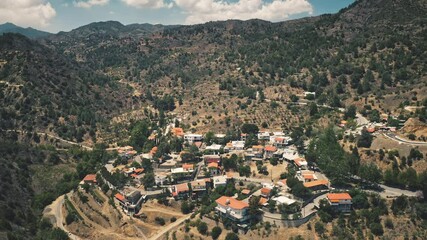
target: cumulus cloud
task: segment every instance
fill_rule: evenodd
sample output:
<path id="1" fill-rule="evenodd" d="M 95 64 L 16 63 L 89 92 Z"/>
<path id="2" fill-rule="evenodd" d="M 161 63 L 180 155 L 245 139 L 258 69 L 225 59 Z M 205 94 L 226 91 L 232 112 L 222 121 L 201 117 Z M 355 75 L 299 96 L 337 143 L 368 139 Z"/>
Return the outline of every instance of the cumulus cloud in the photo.
<path id="1" fill-rule="evenodd" d="M 86 0 L 84 1 L 75 1 L 74 4 L 76 7 L 87 8 L 91 8 L 93 6 L 101 6 L 105 5 L 109 3 L 109 0 Z"/>
<path id="2" fill-rule="evenodd" d="M 30 26 L 32 27 L 41 28 L 45 27 L 49 25 L 51 19 L 56 16 L 56 12 L 50 3 L 45 0 L 0 0 L 0 23 L 5 22 L 11 22 L 18 25 L 26 27 Z"/>
<path id="3" fill-rule="evenodd" d="M 210 21 L 220 20 L 237 19 L 246 20 L 255 18 L 272 21 L 280 21 L 288 19 L 292 15 L 304 13 L 312 14 L 313 8 L 311 4 L 306 0 L 273 0 L 269 2 L 262 0 L 240 0 L 237 2 L 229 2 L 214 0 L 174 0 L 174 4 L 185 11 L 183 12 L 188 15 L 185 20 L 186 24 L 193 24 L 202 23 Z"/>
<path id="4" fill-rule="evenodd" d="M 171 3 L 167 4 L 164 0 L 122 0 L 124 3 L 130 6 L 140 8 L 149 8 L 154 9 L 165 8 L 169 8 L 173 7 L 173 3 Z"/>

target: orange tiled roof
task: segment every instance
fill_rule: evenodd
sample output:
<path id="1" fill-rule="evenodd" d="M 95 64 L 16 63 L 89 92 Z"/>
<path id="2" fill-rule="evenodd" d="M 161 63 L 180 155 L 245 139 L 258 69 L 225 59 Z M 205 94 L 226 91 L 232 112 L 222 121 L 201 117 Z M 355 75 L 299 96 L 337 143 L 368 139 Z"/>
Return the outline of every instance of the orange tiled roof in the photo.
<path id="1" fill-rule="evenodd" d="M 137 168 L 139 169 L 135 169 L 134 172 L 137 174 L 139 174 L 143 172 L 144 170 L 144 168 Z"/>
<path id="2" fill-rule="evenodd" d="M 244 189 L 240 192 L 243 194 L 248 195 L 250 192 L 250 190 L 248 189 Z"/>
<path id="3" fill-rule="evenodd" d="M 83 181 L 87 181 L 96 182 L 96 174 L 89 174 L 84 177 Z"/>
<path id="4" fill-rule="evenodd" d="M 262 205 L 266 204 L 268 202 L 267 198 L 261 197 L 259 201 L 259 204 Z"/>
<path id="5" fill-rule="evenodd" d="M 277 148 L 273 146 L 266 146 L 265 148 L 265 152 L 266 151 L 274 152 L 277 151 Z"/>
<path id="6" fill-rule="evenodd" d="M 216 162 L 212 162 L 208 164 L 208 168 L 218 168 L 218 163 Z"/>
<path id="7" fill-rule="evenodd" d="M 251 149 L 257 149 L 261 150 L 265 148 L 261 145 L 255 145 L 251 147 L 253 148 Z"/>
<path id="8" fill-rule="evenodd" d="M 285 140 L 285 138 L 281 137 L 276 137 L 275 140 L 277 142 L 281 142 Z"/>
<path id="9" fill-rule="evenodd" d="M 131 174 L 130 176 L 134 178 L 137 178 L 139 176 L 136 174 Z"/>
<path id="10" fill-rule="evenodd" d="M 309 188 L 322 185 L 326 185 L 327 186 L 329 182 L 328 180 L 318 180 L 314 181 L 303 183 L 304 187 Z"/>
<path id="11" fill-rule="evenodd" d="M 125 198 L 122 194 L 118 193 L 116 195 L 115 193 L 115 198 L 123 202 L 125 201 Z"/>
<path id="12" fill-rule="evenodd" d="M 311 180 L 309 179 L 314 179 L 314 175 L 312 174 L 304 174 L 302 175 L 304 179 L 308 179 Z"/>
<path id="13" fill-rule="evenodd" d="M 172 131 L 175 136 L 183 136 L 184 134 L 184 132 L 182 128 L 173 128 Z"/>
<path id="14" fill-rule="evenodd" d="M 237 200 L 233 198 L 226 196 L 222 196 L 216 200 L 217 205 L 228 206 L 231 208 L 236 209 L 241 209 L 248 208 L 249 206 L 249 204 L 245 202 Z"/>
<path id="15" fill-rule="evenodd" d="M 179 184 L 175 185 L 175 189 L 174 193 L 177 194 L 177 193 L 189 191 L 189 188 L 188 183 L 181 183 L 183 184 Z"/>
<path id="16" fill-rule="evenodd" d="M 261 190 L 261 194 L 265 195 L 269 195 L 271 191 L 271 189 L 267 188 L 262 188 Z"/>
<path id="17" fill-rule="evenodd" d="M 183 164 L 182 167 L 184 170 L 193 169 L 194 165 L 192 164 Z"/>
<path id="18" fill-rule="evenodd" d="M 327 193 L 327 198 L 328 198 L 330 202 L 338 202 L 342 200 L 352 200 L 351 196 L 347 193 L 329 193 L 328 195 Z"/>

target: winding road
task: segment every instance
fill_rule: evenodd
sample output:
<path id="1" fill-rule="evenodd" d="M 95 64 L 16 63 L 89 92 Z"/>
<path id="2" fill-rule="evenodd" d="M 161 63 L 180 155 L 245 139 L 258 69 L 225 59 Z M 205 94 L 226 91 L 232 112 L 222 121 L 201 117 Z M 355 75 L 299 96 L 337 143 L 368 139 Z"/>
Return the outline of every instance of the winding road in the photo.
<path id="1" fill-rule="evenodd" d="M 63 220 L 64 219 L 62 211 L 62 207 L 64 203 L 64 195 L 59 196 L 56 200 L 46 207 L 43 213 L 43 215 L 49 218 L 49 217 L 53 217 L 55 218 L 55 222 L 54 226 L 55 226 L 61 229 L 66 232 L 71 240 L 81 240 L 81 238 L 76 235 L 75 235 L 69 231 L 64 227 Z"/>
<path id="2" fill-rule="evenodd" d="M 427 146 L 427 142 L 413 141 L 405 139 L 402 138 L 398 136 L 394 133 L 388 132 L 382 133 L 384 136 L 399 143 L 400 144 L 416 145 L 420 146 L 421 145 Z"/>

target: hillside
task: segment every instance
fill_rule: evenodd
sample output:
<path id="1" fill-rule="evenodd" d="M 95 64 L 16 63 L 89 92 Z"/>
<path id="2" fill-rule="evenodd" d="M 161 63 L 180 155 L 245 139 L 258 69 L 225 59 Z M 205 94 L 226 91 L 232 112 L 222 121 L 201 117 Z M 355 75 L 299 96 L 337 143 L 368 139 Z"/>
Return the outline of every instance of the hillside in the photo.
<path id="1" fill-rule="evenodd" d="M 44 46 L 21 35 L 15 34 L 6 34 L 0 37 L 0 84 L 1 120 L 0 124 L 1 129 L 22 130 L 29 132 L 53 132 L 67 139 L 80 141 L 95 137 L 96 125 L 111 114 L 116 113 L 125 104 L 127 91 L 106 75 L 92 70 L 51 50 Z"/>
<path id="2" fill-rule="evenodd" d="M 0 35 L 6 33 L 16 33 L 21 34 L 29 38 L 33 38 L 33 39 L 45 37 L 46 37 L 52 34 L 50 33 L 31 28 L 23 28 L 15 25 L 11 23 L 5 23 L 0 25 Z"/>
<path id="3" fill-rule="evenodd" d="M 94 23 L 69 32 L 51 36 L 44 43 L 80 62 L 107 73 L 132 87 L 143 108 L 166 94 L 174 97 L 178 108 L 173 112 L 183 119 L 188 126 L 205 132 L 208 128 L 226 129 L 241 122 L 252 122 L 270 125 L 287 125 L 301 116 L 301 122 L 309 111 L 286 107 L 292 95 L 300 95 L 305 91 L 317 92 L 315 101 L 320 104 L 326 103 L 332 106 L 347 106 L 354 103 L 360 110 L 367 104 L 383 113 L 401 114 L 403 110 L 398 105 L 415 105 L 427 97 L 425 60 L 426 56 L 426 17 L 427 7 L 423 0 L 380 0 L 371 1 L 360 0 L 336 14 L 276 23 L 258 20 L 213 22 L 198 25 L 169 27 L 145 25 L 124 26 L 116 22 Z M 268 101 L 276 101 L 285 111 L 277 114 Z M 265 96 L 268 102 L 256 101 L 256 92 L 261 93 L 261 98 Z M 202 114 L 191 115 L 192 110 Z"/>

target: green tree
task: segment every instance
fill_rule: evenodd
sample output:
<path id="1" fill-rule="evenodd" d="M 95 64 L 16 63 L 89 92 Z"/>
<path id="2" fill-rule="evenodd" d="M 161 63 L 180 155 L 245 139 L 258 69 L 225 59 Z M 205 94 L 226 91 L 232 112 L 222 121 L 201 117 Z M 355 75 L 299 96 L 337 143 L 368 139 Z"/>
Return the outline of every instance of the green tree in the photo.
<path id="1" fill-rule="evenodd" d="M 363 128 L 361 132 L 361 136 L 359 138 L 357 142 L 357 146 L 360 147 L 368 148 L 370 147 L 372 143 L 373 137 L 367 130 L 366 128 Z"/>
<path id="2" fill-rule="evenodd" d="M 347 119 L 354 119 L 356 117 L 356 113 L 357 109 L 355 105 L 350 105 L 347 109 L 344 115 L 344 118 Z"/>
<path id="3" fill-rule="evenodd" d="M 379 182 L 382 178 L 381 170 L 377 167 L 377 165 L 373 163 L 368 163 L 370 164 L 364 164 L 360 166 L 359 171 L 359 176 L 363 179 L 372 183 L 379 183 Z"/>
<path id="4" fill-rule="evenodd" d="M 251 134 L 257 134 L 259 131 L 259 129 L 257 125 L 248 123 L 246 123 L 242 125 L 241 130 L 242 133 Z"/>
<path id="5" fill-rule="evenodd" d="M 212 239 L 214 240 L 218 239 L 218 238 L 221 234 L 222 233 L 222 229 L 220 227 L 216 226 L 212 228 L 211 233 Z"/>
<path id="6" fill-rule="evenodd" d="M 309 108 L 309 115 L 312 116 L 316 116 L 314 115 L 318 114 L 318 108 L 316 103 L 310 103 Z"/>
<path id="7" fill-rule="evenodd" d="M 154 173 L 150 172 L 148 174 L 147 172 L 141 180 L 142 185 L 143 184 L 145 189 L 147 189 L 153 187 L 155 182 L 155 178 Z"/>
<path id="8" fill-rule="evenodd" d="M 239 239 L 238 235 L 233 232 L 231 232 L 227 234 L 225 240 L 239 240 Z"/>
<path id="9" fill-rule="evenodd" d="M 203 235 L 205 235 L 207 233 L 208 229 L 208 227 L 206 223 L 204 222 L 200 222 L 197 227 L 197 229 L 199 232 L 200 233 Z"/>

